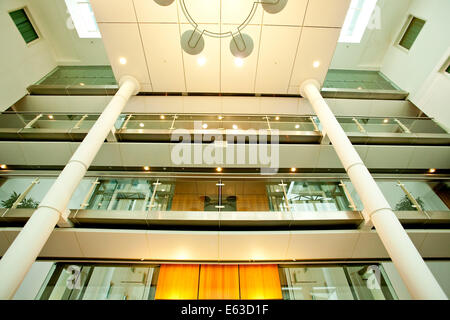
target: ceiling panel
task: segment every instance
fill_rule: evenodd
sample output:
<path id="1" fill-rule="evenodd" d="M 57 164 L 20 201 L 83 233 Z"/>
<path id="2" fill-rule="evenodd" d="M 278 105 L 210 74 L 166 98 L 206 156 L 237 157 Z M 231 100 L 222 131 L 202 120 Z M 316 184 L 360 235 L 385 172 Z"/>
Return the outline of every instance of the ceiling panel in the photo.
<path id="1" fill-rule="evenodd" d="M 244 22 L 252 11 L 255 0 L 227 0 L 225 1 L 221 1 L 221 20 L 222 24 L 236 24 L 240 25 Z M 251 20 L 250 19 L 250 24 L 260 24 L 262 16 L 263 10 L 261 6 L 257 4 L 255 12 Z"/>
<path id="2" fill-rule="evenodd" d="M 132 75 L 141 83 L 151 84 L 150 80 L 139 31 L 137 24 L 109 23 L 98 23 L 99 27 L 108 56 L 117 81 L 119 81 L 123 75 Z M 128 62 L 124 65 L 120 64 L 119 59 L 124 56 Z"/>
<path id="3" fill-rule="evenodd" d="M 262 31 L 258 67 L 256 79 L 255 92 L 260 93 L 286 93 L 288 89 L 289 80 L 295 56 L 295 54 L 300 35 L 301 27 L 263 26 Z"/>
<path id="4" fill-rule="evenodd" d="M 280 12 L 272 14 L 265 11 L 261 3 L 253 0 L 177 0 L 167 6 L 162 6 L 153 0 L 125 0 L 119 1 L 93 0 L 93 9 L 96 15 L 105 46 L 117 80 L 126 74 L 136 77 L 141 83 L 141 92 L 158 92 L 247 93 L 287 94 L 288 92 L 298 94 L 298 83 L 304 79 L 315 78 L 320 81 L 324 80 L 350 0 L 289 0 L 286 5 Z M 198 26 L 198 31 L 202 32 L 206 30 L 215 33 L 233 32 L 248 16 L 255 4 L 256 11 L 249 24 L 240 31 L 251 36 L 254 46 L 252 54 L 244 60 L 243 68 L 237 68 L 234 64 L 234 57 L 230 51 L 231 36 L 219 38 L 203 34 L 204 49 L 196 55 L 191 55 L 182 50 L 180 37 L 185 31 L 195 29 L 188 21 L 182 9 L 181 3 L 185 3 L 187 11 Z M 311 67 L 311 59 L 321 59 L 322 67 L 316 70 Z M 304 32 L 299 46 L 302 27 L 304 20 L 307 26 L 322 27 L 321 29 L 309 28 Z M 120 65 L 117 60 L 124 56 L 129 62 L 125 65 Z M 198 63 L 199 57 L 204 60 L 203 66 Z"/>
<path id="5" fill-rule="evenodd" d="M 183 55 L 185 71 L 187 92 L 220 92 L 220 39 L 208 37 L 204 37 L 204 48 L 201 54 L 197 55 L 190 55 L 183 51 Z M 199 25 L 200 29 L 207 28 L 213 32 L 219 32 L 219 25 Z M 182 25 L 181 30 L 181 34 L 188 30 L 192 30 L 191 25 Z M 204 58 L 205 62 L 203 66 L 198 63 L 199 58 Z"/>
<path id="6" fill-rule="evenodd" d="M 175 0 L 171 5 L 165 6 L 161 6 L 157 4 L 154 0 L 133 0 L 135 6 L 137 18 L 138 22 L 149 23 L 178 23 L 178 18 L 177 5 Z"/>
<path id="7" fill-rule="evenodd" d="M 304 26 L 329 27 L 335 27 L 339 28 L 343 25 L 351 0 L 309 0 L 308 6 L 305 19 Z"/>
<path id="8" fill-rule="evenodd" d="M 179 35 L 179 28 L 178 24 L 141 24 L 141 30 L 142 38 L 149 69 L 152 76 L 152 83 L 153 91 L 158 92 L 186 92 L 184 77 L 182 54 L 180 46 Z M 166 40 L 161 41 L 161 37 Z"/>
<path id="9" fill-rule="evenodd" d="M 296 86 L 300 86 L 303 81 L 313 78 L 321 81 L 325 78 L 328 71 L 329 65 L 333 57 L 334 52 L 340 33 L 340 29 L 336 28 L 318 28 L 304 27 L 302 33 L 297 54 L 290 84 Z M 320 62 L 319 68 L 315 68 L 312 64 L 317 61 Z"/>
<path id="10" fill-rule="evenodd" d="M 244 31 L 244 33 L 250 36 L 253 40 L 253 50 L 251 54 L 243 60 L 243 65 L 239 67 L 236 63 L 236 59 L 232 54 L 230 50 L 230 42 L 233 41 L 232 38 L 225 38 L 221 40 L 222 53 L 221 60 L 221 92 L 241 93 L 254 92 L 255 79 L 257 64 L 260 33 L 261 27 L 259 26 L 247 26 Z M 237 24 L 232 27 L 237 29 Z"/>
<path id="11" fill-rule="evenodd" d="M 98 23 L 105 22 L 136 22 L 136 17 L 134 8 L 133 4 L 133 0 L 126 0 L 114 1 L 113 5 L 111 0 L 90 0 L 91 5 Z"/>
<path id="12" fill-rule="evenodd" d="M 289 0 L 286 5 L 284 9 L 280 12 L 275 14 L 267 13 L 269 12 L 264 12 L 263 23 L 266 25 L 279 25 L 302 26 L 306 8 L 307 8 L 308 0 Z"/>
<path id="13" fill-rule="evenodd" d="M 196 22 L 200 24 L 209 23 L 220 23 L 220 1 L 208 0 L 185 0 L 183 1 L 179 0 L 180 6 L 180 22 L 184 23 L 189 22 L 185 16 L 182 12 L 181 3 L 184 2 L 187 10 L 192 19 Z"/>

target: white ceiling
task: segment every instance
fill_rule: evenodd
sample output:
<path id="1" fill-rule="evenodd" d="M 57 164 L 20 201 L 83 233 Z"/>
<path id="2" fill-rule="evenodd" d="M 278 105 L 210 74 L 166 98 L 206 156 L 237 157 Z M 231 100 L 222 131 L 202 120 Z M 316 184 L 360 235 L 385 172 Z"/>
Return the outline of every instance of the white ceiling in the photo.
<path id="1" fill-rule="evenodd" d="M 277 14 L 266 13 L 260 4 L 250 24 L 242 31 L 251 36 L 254 43 L 253 53 L 245 59 L 243 67 L 236 67 L 229 46 L 231 37 L 221 39 L 204 36 L 205 46 L 202 52 L 196 56 L 185 53 L 181 48 L 180 39 L 184 31 L 193 29 L 186 19 L 180 6 L 180 0 L 175 0 L 170 6 L 160 6 L 153 0 L 91 0 L 92 5 L 113 70 L 117 79 L 126 74 L 136 77 L 142 84 L 141 91 L 154 92 L 213 92 L 236 93 L 297 94 L 300 83 L 312 77 L 323 82 L 333 55 L 350 0 L 288 0 L 285 8 Z M 245 19 L 255 0 L 185 0 L 187 8 L 200 27 L 216 32 L 233 31 Z M 196 62 L 199 56 L 206 57 L 206 64 L 202 67 Z M 127 65 L 120 65 L 119 60 L 122 56 L 127 59 Z M 317 59 L 322 63 L 317 70 L 312 66 Z"/>

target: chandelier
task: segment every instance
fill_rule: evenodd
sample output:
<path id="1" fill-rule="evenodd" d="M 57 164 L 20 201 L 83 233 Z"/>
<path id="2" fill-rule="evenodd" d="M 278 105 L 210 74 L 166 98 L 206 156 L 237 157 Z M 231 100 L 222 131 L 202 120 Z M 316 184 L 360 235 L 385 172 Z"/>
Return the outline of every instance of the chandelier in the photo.
<path id="1" fill-rule="evenodd" d="M 276 14 L 282 10 L 286 5 L 288 0 L 270 0 L 254 1 L 250 11 L 247 16 L 236 28 L 222 32 L 215 32 L 207 29 L 207 27 L 200 27 L 198 23 L 194 20 L 186 5 L 189 0 L 179 0 L 182 11 L 190 25 L 193 29 L 188 30 L 183 33 L 180 40 L 182 48 L 187 54 L 194 55 L 200 54 L 203 50 L 205 45 L 204 38 L 206 36 L 216 38 L 223 38 L 230 37 L 230 52 L 237 58 L 243 58 L 247 57 L 252 53 L 254 46 L 252 38 L 242 30 L 250 23 L 256 12 L 259 5 L 263 7 L 264 11 L 270 14 Z M 175 0 L 153 0 L 161 6 L 167 6 L 173 3 Z"/>

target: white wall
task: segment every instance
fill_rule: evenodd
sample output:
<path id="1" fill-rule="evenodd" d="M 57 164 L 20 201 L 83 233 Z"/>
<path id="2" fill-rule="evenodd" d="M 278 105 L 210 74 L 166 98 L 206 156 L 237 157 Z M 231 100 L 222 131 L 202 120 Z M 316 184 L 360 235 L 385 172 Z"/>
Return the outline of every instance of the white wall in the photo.
<path id="1" fill-rule="evenodd" d="M 41 31 L 41 16 L 36 9 L 35 5 L 38 1 L 22 0 L 2 0 L 0 3 L 0 42 L 2 46 L 0 53 L 0 111 L 4 111 L 22 97 L 27 94 L 27 87 L 40 79 L 53 69 L 57 64 L 51 49 L 51 46 L 47 38 L 43 35 L 39 40 L 27 45 L 7 12 L 27 6 L 36 25 L 39 31 Z"/>
<path id="2" fill-rule="evenodd" d="M 97 39 L 93 39 L 79 38 L 77 31 L 74 29 L 70 19 L 70 15 L 68 11 L 64 0 L 38 0 L 34 5 L 36 9 L 44 18 L 42 21 L 42 31 L 46 36 L 52 47 L 58 65 L 108 65 L 110 64 L 101 38 Z"/>
<path id="3" fill-rule="evenodd" d="M 449 54 L 450 40 L 448 33 L 450 29 L 450 20 L 447 15 L 450 10 L 450 0 L 413 0 L 406 14 L 398 23 L 395 30 L 396 36 L 393 40 L 389 49 L 386 54 L 381 71 L 394 82 L 404 90 L 410 93 L 409 99 L 428 115 L 434 117 L 448 129 L 450 125 L 450 79 L 444 75 L 439 75 L 439 64 L 443 64 Z M 407 51 L 396 45 L 401 31 L 407 20 L 409 14 L 425 20 L 425 25 L 411 49 Z"/>
<path id="4" fill-rule="evenodd" d="M 406 12 L 412 0 L 378 0 L 377 5 L 380 15 L 374 14 L 373 25 L 375 28 L 367 28 L 360 43 L 338 43 L 330 68 L 335 69 L 366 70 L 380 70 L 385 55 L 391 43 L 396 36 L 395 29 L 398 21 L 402 19 Z M 380 22 L 379 27 L 375 22 Z"/>

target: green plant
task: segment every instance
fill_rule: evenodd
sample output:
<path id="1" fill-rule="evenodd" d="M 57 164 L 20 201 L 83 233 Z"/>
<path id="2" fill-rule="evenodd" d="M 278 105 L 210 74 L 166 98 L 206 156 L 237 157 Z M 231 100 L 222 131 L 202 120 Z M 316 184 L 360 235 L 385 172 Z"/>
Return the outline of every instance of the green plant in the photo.
<path id="1" fill-rule="evenodd" d="M 19 198 L 21 194 L 17 193 L 14 190 L 13 192 L 7 200 L 2 200 L 1 202 L 1 206 L 5 208 L 11 208 L 18 198 Z M 39 204 L 40 203 L 36 201 L 31 198 L 24 198 L 21 202 L 17 207 L 18 208 L 37 208 Z"/>
<path id="2" fill-rule="evenodd" d="M 418 208 L 413 207 L 413 203 L 410 200 L 406 194 L 400 201 L 400 202 L 396 204 L 395 209 L 397 211 L 414 211 L 420 209 Z M 424 203 L 419 197 L 415 199 L 422 209 L 424 207 Z"/>

